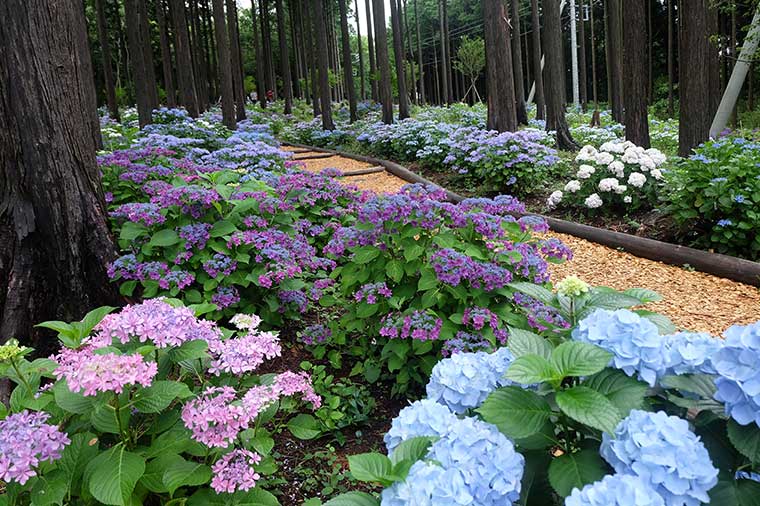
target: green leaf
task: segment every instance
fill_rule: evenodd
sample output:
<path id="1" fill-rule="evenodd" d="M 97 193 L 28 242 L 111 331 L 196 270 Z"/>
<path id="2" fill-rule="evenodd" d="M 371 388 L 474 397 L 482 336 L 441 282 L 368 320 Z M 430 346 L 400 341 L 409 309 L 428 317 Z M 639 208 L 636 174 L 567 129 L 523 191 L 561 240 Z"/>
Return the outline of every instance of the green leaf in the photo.
<path id="1" fill-rule="evenodd" d="M 574 453 L 568 453 L 552 460 L 548 473 L 549 481 L 556 492 L 562 497 L 568 497 L 574 488 L 582 489 L 586 485 L 599 480 L 607 474 L 606 466 L 596 450 L 585 449 Z"/>
<path id="2" fill-rule="evenodd" d="M 641 305 L 641 301 L 637 298 L 607 287 L 595 287 L 592 291 L 587 300 L 587 306 L 591 308 L 599 308 L 613 310 Z"/>
<path id="3" fill-rule="evenodd" d="M 178 425 L 157 437 L 145 453 L 146 458 L 153 458 L 164 454 L 181 453 L 193 445 L 194 441 L 190 438 L 190 434 L 189 430 L 185 429 L 183 425 Z"/>
<path id="4" fill-rule="evenodd" d="M 390 458 L 394 465 L 401 461 L 406 460 L 414 462 L 426 456 L 430 447 L 436 438 L 428 437 L 414 437 L 401 442 L 398 446 L 395 447 Z"/>
<path id="5" fill-rule="evenodd" d="M 378 499 L 367 493 L 363 492 L 348 492 L 350 493 L 342 494 L 326 502 L 323 506 L 379 506 L 380 502 Z"/>
<path id="6" fill-rule="evenodd" d="M 403 264 L 399 260 L 395 260 L 395 259 L 388 262 L 385 268 L 387 276 L 395 282 L 399 282 L 403 278 L 404 272 Z"/>
<path id="7" fill-rule="evenodd" d="M 421 276 L 418 283 L 418 291 L 424 291 L 429 290 L 435 288 L 438 284 L 438 280 L 433 270 L 429 268 L 426 268 L 422 270 Z"/>
<path id="8" fill-rule="evenodd" d="M 68 485 L 64 476 L 56 470 L 39 476 L 35 481 L 31 491 L 31 506 L 46 506 L 52 504 L 63 505 L 68 489 Z"/>
<path id="9" fill-rule="evenodd" d="M 280 506 L 280 503 L 273 494 L 263 489 L 257 487 L 247 492 L 239 492 L 233 496 L 235 499 L 233 504 L 236 506 Z"/>
<path id="10" fill-rule="evenodd" d="M 171 496 L 173 496 L 177 488 L 184 486 L 197 486 L 205 484 L 209 482 L 211 478 L 212 472 L 210 467 L 199 463 L 187 461 L 181 458 L 175 462 L 166 469 L 163 475 L 162 481 Z"/>
<path id="11" fill-rule="evenodd" d="M 551 356 L 552 352 L 552 346 L 546 339 L 539 335 L 529 331 L 517 328 L 509 327 L 509 332 L 508 347 L 516 359 L 527 354 L 538 355 L 548 360 Z"/>
<path id="12" fill-rule="evenodd" d="M 150 246 L 155 246 L 164 247 L 171 246 L 178 243 L 180 239 L 176 231 L 172 229 L 163 229 L 153 234 L 148 244 Z"/>
<path id="13" fill-rule="evenodd" d="M 140 484 L 152 492 L 157 493 L 168 493 L 168 490 L 163 481 L 163 477 L 166 470 L 176 462 L 185 460 L 178 455 L 173 453 L 162 453 L 161 455 L 147 462 L 145 471 L 143 475 L 140 479 Z"/>
<path id="14" fill-rule="evenodd" d="M 134 407 L 139 411 L 143 413 L 156 413 L 160 412 L 170 405 L 172 401 L 177 398 L 187 398 L 192 396 L 192 393 L 186 384 L 174 381 L 168 381 L 165 380 L 153 382 L 150 387 L 139 389 L 134 396 Z"/>
<path id="15" fill-rule="evenodd" d="M 556 296 L 549 290 L 539 285 L 527 282 L 514 282 L 508 284 L 508 286 L 520 292 L 536 299 L 548 305 L 553 305 Z"/>
<path id="16" fill-rule="evenodd" d="M 71 392 L 65 380 L 57 381 L 53 388 L 53 392 L 56 404 L 65 411 L 70 413 L 81 414 L 89 412 L 92 407 L 92 398 L 83 395 L 79 393 Z"/>
<path id="17" fill-rule="evenodd" d="M 594 374 L 602 370 L 609 364 L 612 354 L 595 345 L 587 343 L 575 341 L 568 341 L 561 344 L 553 351 L 551 361 L 554 366 L 560 373 L 561 377 L 574 376 L 586 376 Z"/>
<path id="18" fill-rule="evenodd" d="M 612 434 L 616 426 L 622 418 L 618 410 L 606 396 L 586 386 L 577 386 L 556 393 L 556 402 L 560 409 L 571 418 L 590 427 Z"/>
<path id="19" fill-rule="evenodd" d="M 388 485 L 393 481 L 389 479 L 393 469 L 392 461 L 387 457 L 378 453 L 363 453 L 365 454 L 352 455 L 348 457 L 351 474 L 357 480 L 365 482 L 376 482 L 384 485 Z"/>
<path id="20" fill-rule="evenodd" d="M 525 465 L 523 475 L 521 482 L 521 492 L 519 502 L 515 503 L 515 506 L 528 506 L 543 505 L 547 503 L 547 498 L 552 497 L 553 492 L 548 480 L 548 468 L 550 464 L 551 456 L 549 452 L 543 451 L 521 451 L 525 458 Z"/>
<path id="21" fill-rule="evenodd" d="M 618 409 L 624 417 L 632 410 L 642 408 L 648 388 L 648 385 L 633 378 L 628 376 L 623 372 L 616 369 L 608 368 L 586 379 L 582 384 L 593 389 L 607 397 Z"/>
<path id="22" fill-rule="evenodd" d="M 537 355 L 523 355 L 512 362 L 506 372 L 505 376 L 514 382 L 526 385 L 547 381 L 551 381 L 558 377 L 559 373 L 553 365 L 547 360 L 541 356 Z"/>
<path id="23" fill-rule="evenodd" d="M 424 247 L 418 244 L 413 244 L 413 245 L 405 247 L 403 252 L 405 259 L 409 262 L 418 258 L 423 254 L 425 250 Z"/>
<path id="24" fill-rule="evenodd" d="M 624 294 L 638 299 L 642 305 L 643 304 L 660 301 L 664 299 L 660 294 L 652 290 L 641 288 L 633 288 L 622 291 Z"/>
<path id="25" fill-rule="evenodd" d="M 179 348 L 173 348 L 169 350 L 169 358 L 174 363 L 178 363 L 183 361 L 200 359 L 208 357 L 207 351 L 208 347 L 208 343 L 203 340 L 194 340 L 183 343 Z"/>
<path id="26" fill-rule="evenodd" d="M 288 422 L 287 427 L 293 435 L 299 439 L 308 440 L 318 437 L 321 433 L 319 422 L 312 415 L 306 414 L 299 414 Z"/>
<path id="27" fill-rule="evenodd" d="M 739 425 L 735 420 L 730 419 L 727 426 L 727 431 L 728 437 L 732 445 L 743 455 L 753 462 L 760 462 L 760 431 L 754 423 L 745 426 Z"/>
<path id="28" fill-rule="evenodd" d="M 358 249 L 357 249 L 352 258 L 352 261 L 357 264 L 366 264 L 370 262 L 379 256 L 380 252 L 376 247 L 372 246 L 364 246 Z"/>
<path id="29" fill-rule="evenodd" d="M 710 503 L 719 506 L 760 506 L 760 483 L 748 479 L 734 480 L 720 480 L 715 487 L 709 491 Z"/>
<path id="30" fill-rule="evenodd" d="M 92 460 L 87 468 L 86 475 L 89 490 L 95 499 L 104 504 L 118 506 L 125 506 L 130 503 L 130 498 L 137 482 L 145 471 L 145 461 L 141 456 L 126 451 L 122 443 L 102 453 Z"/>
<path id="31" fill-rule="evenodd" d="M 668 317 L 660 314 L 645 310 L 634 310 L 635 313 L 647 319 L 656 325 L 661 335 L 669 335 L 676 332 L 677 328 Z"/>
<path id="32" fill-rule="evenodd" d="M 116 419 L 116 411 L 114 407 L 108 404 L 103 404 L 95 407 L 91 412 L 90 421 L 94 428 L 102 432 L 113 434 L 119 434 L 119 425 Z M 125 406 L 120 409 L 120 415 L 123 427 L 126 427 L 131 416 L 130 408 Z"/>
<path id="33" fill-rule="evenodd" d="M 540 431 L 552 414 L 552 410 L 547 401 L 534 392 L 510 385 L 492 392 L 477 411 L 481 414 L 484 420 L 497 426 L 501 432 L 512 438 L 526 438 Z"/>
<path id="34" fill-rule="evenodd" d="M 263 456 L 269 455 L 272 450 L 274 446 L 274 441 L 271 437 L 267 436 L 256 436 L 249 441 L 250 446 L 258 453 Z"/>
<path id="35" fill-rule="evenodd" d="M 674 388 L 682 392 L 687 392 L 696 394 L 705 399 L 712 399 L 717 389 L 711 376 L 699 374 L 694 375 L 666 376 L 661 380 L 661 385 L 667 388 Z"/>
<path id="36" fill-rule="evenodd" d="M 210 236 L 215 238 L 224 236 L 229 235 L 235 232 L 237 228 L 231 221 L 222 220 L 218 221 L 214 224 L 209 232 Z"/>
<path id="37" fill-rule="evenodd" d="M 87 465 L 95 456 L 98 452 L 97 439 L 94 434 L 87 432 L 75 434 L 70 437 L 71 443 L 65 447 L 61 455 L 61 459 L 57 461 L 57 468 L 65 475 L 69 490 L 75 483 L 79 483 Z"/>

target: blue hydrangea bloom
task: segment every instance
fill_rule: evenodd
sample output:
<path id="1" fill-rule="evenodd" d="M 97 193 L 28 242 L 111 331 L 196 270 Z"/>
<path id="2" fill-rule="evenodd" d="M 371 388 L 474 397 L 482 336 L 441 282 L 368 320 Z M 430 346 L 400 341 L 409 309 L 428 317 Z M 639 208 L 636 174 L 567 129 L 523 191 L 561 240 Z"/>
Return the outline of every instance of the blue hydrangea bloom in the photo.
<path id="1" fill-rule="evenodd" d="M 396 418 L 392 420 L 391 427 L 384 437 L 384 441 L 389 454 L 391 454 L 394 448 L 403 441 L 416 437 L 425 436 L 441 437 L 447 433 L 458 420 L 457 416 L 446 407 L 430 399 L 424 399 L 415 402 L 401 410 Z"/>
<path id="2" fill-rule="evenodd" d="M 723 347 L 718 351 L 713 359 L 714 366 L 719 376 L 715 381 L 717 389 L 715 399 L 724 403 L 726 412 L 739 424 L 744 425 L 755 423 L 760 427 L 760 321 L 750 325 L 742 326 L 734 325 L 724 332 L 725 339 Z"/>
<path id="3" fill-rule="evenodd" d="M 444 469 L 456 469 L 461 472 L 467 492 L 475 498 L 478 506 L 508 506 L 519 499 L 525 461 L 523 456 L 515 451 L 514 445 L 495 426 L 473 418 L 467 417 L 452 425 L 450 431 L 432 445 L 428 458 L 440 464 Z"/>
<path id="4" fill-rule="evenodd" d="M 614 311 L 599 309 L 580 322 L 577 328 L 573 330 L 572 336 L 575 340 L 594 344 L 612 353 L 611 366 L 622 370 L 629 376 L 636 374 L 638 378 L 654 387 L 666 371 L 664 341 L 657 328 L 652 322 L 631 311 L 622 309 Z"/>
<path id="5" fill-rule="evenodd" d="M 664 337 L 666 354 L 667 375 L 700 374 L 717 374 L 712 359 L 723 346 L 723 340 L 706 333 L 694 333 L 683 332 Z"/>
<path id="6" fill-rule="evenodd" d="M 458 353 L 440 361 L 433 368 L 430 380 L 426 388 L 428 398 L 436 401 L 446 406 L 452 411 L 459 414 L 463 413 L 469 408 L 479 407 L 490 393 L 497 388 L 512 383 L 503 376 L 514 358 L 510 351 L 506 348 L 501 348 L 493 353 L 480 352 L 470 353 Z"/>
<path id="7" fill-rule="evenodd" d="M 454 506 L 480 504 L 474 502 L 473 496 L 468 492 L 461 472 L 455 468 L 446 469 L 429 462 L 418 461 L 411 468 L 405 481 L 397 482 L 382 492 L 381 499 L 381 506 Z"/>
<path id="8" fill-rule="evenodd" d="M 605 476 L 602 480 L 585 486 L 582 490 L 575 488 L 565 501 L 565 506 L 665 506 L 665 502 L 662 497 L 650 487 L 647 483 L 637 476 L 617 474 Z"/>
<path id="9" fill-rule="evenodd" d="M 687 421 L 675 416 L 669 416 L 663 411 L 655 413 L 633 410 L 616 428 L 614 438 L 605 432 L 600 449 L 601 454 L 618 474 L 636 474 L 662 496 L 668 506 L 697 506 L 704 502 L 709 502 L 708 492 L 717 482 L 718 471 L 713 465 L 704 444 L 690 429 Z"/>

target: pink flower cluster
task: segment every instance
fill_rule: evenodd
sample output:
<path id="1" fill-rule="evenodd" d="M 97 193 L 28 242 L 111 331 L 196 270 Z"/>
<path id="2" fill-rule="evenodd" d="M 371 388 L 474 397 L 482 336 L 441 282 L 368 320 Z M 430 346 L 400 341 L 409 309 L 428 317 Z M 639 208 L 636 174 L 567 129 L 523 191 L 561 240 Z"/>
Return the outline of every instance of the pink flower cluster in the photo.
<path id="1" fill-rule="evenodd" d="M 236 449 L 231 452 L 221 457 L 212 467 L 214 475 L 210 486 L 218 493 L 233 493 L 237 490 L 247 491 L 254 487 L 260 476 L 255 470 L 253 466 L 257 464 L 262 460 L 259 454 L 243 449 Z"/>
<path id="2" fill-rule="evenodd" d="M 126 385 L 140 384 L 145 387 L 150 386 L 157 372 L 157 364 L 153 362 L 146 362 L 141 354 L 119 355 L 114 353 L 100 354 L 94 354 L 95 348 L 91 347 L 85 347 L 76 350 L 65 348 L 57 355 L 52 358 L 59 366 L 53 371 L 58 380 L 65 379 L 71 392 L 81 392 L 86 396 L 93 396 L 100 392 L 110 392 L 121 393 Z"/>
<path id="3" fill-rule="evenodd" d="M 221 338 L 221 332 L 214 322 L 196 318 L 192 310 L 186 307 L 174 307 L 159 298 L 147 300 L 140 304 L 127 306 L 118 313 L 106 316 L 95 328 L 96 334 L 88 338 L 87 342 L 96 347 L 110 346 L 114 338 L 124 344 L 135 338 L 142 342 L 150 341 L 159 348 L 171 346 L 179 346 L 188 341 L 197 340 L 203 340 L 209 343 L 218 342 Z"/>
<path id="4" fill-rule="evenodd" d="M 209 372 L 218 375 L 224 372 L 238 375 L 254 371 L 266 360 L 272 359 L 280 355 L 281 349 L 278 337 L 274 333 L 253 331 L 242 337 L 213 342 L 209 344 L 209 350 L 214 357 L 211 362 Z"/>
<path id="5" fill-rule="evenodd" d="M 48 413 L 23 411 L 10 415 L 0 422 L 0 481 L 8 483 L 15 481 L 22 485 L 36 475 L 34 468 L 44 461 L 51 462 L 61 458 L 61 453 L 66 445 L 70 444 L 69 438 L 55 426 L 45 423 L 49 417 Z"/>

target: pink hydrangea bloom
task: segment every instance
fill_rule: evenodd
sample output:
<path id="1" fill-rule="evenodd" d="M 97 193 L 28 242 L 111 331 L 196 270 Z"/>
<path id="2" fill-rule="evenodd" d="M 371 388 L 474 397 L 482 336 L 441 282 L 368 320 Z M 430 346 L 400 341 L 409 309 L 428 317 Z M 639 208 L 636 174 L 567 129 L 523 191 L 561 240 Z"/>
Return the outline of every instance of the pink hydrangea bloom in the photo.
<path id="1" fill-rule="evenodd" d="M 251 387 L 242 398 L 242 404 L 249 416 L 253 419 L 261 412 L 274 402 L 278 400 L 280 395 L 278 391 L 273 389 L 271 385 L 261 385 L 257 386 Z"/>
<path id="2" fill-rule="evenodd" d="M 192 431 L 192 437 L 196 440 L 211 447 L 228 447 L 240 431 L 247 427 L 251 418 L 242 406 L 232 404 L 236 397 L 236 392 L 232 387 L 226 386 L 224 387 L 211 387 L 205 390 L 201 396 L 188 402 L 183 408 L 181 417 L 186 427 Z"/>
<path id="3" fill-rule="evenodd" d="M 279 392 L 280 396 L 290 396 L 300 392 L 304 400 L 312 403 L 314 409 L 318 409 L 321 405 L 321 397 L 315 393 L 309 376 L 306 372 L 297 373 L 286 371 L 276 376 L 273 383 L 273 388 Z"/>
<path id="4" fill-rule="evenodd" d="M 37 475 L 34 468 L 44 461 L 51 462 L 61 458 L 61 452 L 70 441 L 66 434 L 60 431 L 56 426 L 45 423 L 49 417 L 48 413 L 24 411 L 10 415 L 0 422 L 0 480 L 8 483 L 15 481 L 23 485 L 31 478 Z"/>
<path id="5" fill-rule="evenodd" d="M 100 392 L 110 392 L 121 393 L 125 386 L 137 384 L 148 387 L 157 373 L 157 364 L 153 362 L 146 362 L 141 354 L 119 355 L 114 353 L 96 354 L 91 346 L 76 350 L 64 348 L 58 355 L 51 357 L 58 365 L 53 374 L 59 379 L 65 379 L 71 392 L 81 392 L 86 396 L 93 396 Z"/>
<path id="6" fill-rule="evenodd" d="M 233 493 L 237 490 L 247 491 L 254 487 L 260 476 L 255 470 L 253 466 L 257 464 L 262 460 L 259 454 L 243 449 L 236 449 L 220 458 L 212 467 L 214 475 L 212 479 L 211 486 L 217 493 Z"/>
<path id="7" fill-rule="evenodd" d="M 239 375 L 256 370 L 265 360 L 280 356 L 281 350 L 279 340 L 275 334 L 270 332 L 252 332 L 242 337 L 210 343 L 209 350 L 213 357 L 208 371 L 219 376 L 223 372 Z"/>

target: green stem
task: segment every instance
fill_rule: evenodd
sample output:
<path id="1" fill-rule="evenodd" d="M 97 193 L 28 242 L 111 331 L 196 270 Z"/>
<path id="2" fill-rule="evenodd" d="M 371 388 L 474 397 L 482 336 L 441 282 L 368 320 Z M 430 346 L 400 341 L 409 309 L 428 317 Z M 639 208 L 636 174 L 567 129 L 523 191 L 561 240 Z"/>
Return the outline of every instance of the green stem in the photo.
<path id="1" fill-rule="evenodd" d="M 124 442 L 124 431 L 122 421 L 120 415 L 121 408 L 118 394 L 114 393 L 115 407 L 115 416 L 117 423 L 120 435 L 122 439 L 122 442 Z"/>
<path id="2" fill-rule="evenodd" d="M 15 359 L 11 359 L 10 361 L 11 365 L 18 376 L 23 385 L 25 386 L 30 394 L 33 393 L 31 386 L 26 379 L 24 373 L 23 375 L 16 363 Z"/>

